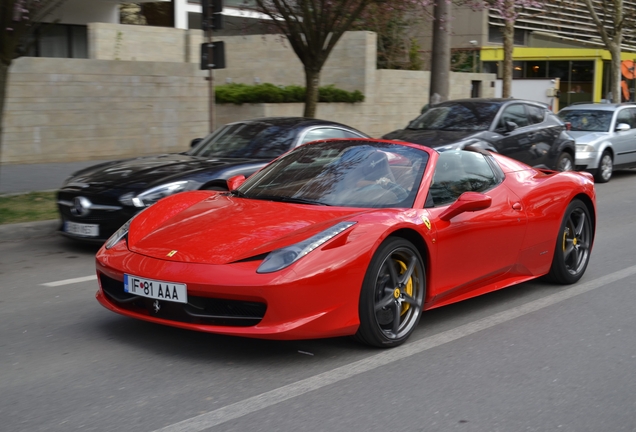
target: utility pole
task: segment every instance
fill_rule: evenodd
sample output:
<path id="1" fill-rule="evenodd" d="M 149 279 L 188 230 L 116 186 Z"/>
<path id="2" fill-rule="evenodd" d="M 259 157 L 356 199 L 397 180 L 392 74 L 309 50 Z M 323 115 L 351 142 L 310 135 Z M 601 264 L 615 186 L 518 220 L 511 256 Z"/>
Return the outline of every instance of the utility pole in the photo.
<path id="1" fill-rule="evenodd" d="M 213 31 L 223 29 L 223 17 L 222 13 L 223 7 L 223 0 L 201 0 L 202 12 L 202 29 L 206 34 L 207 41 L 201 45 L 201 70 L 208 69 L 208 82 L 209 104 L 209 132 L 212 133 L 215 129 L 215 94 L 213 69 L 218 69 L 225 68 L 225 51 L 223 42 L 213 42 Z"/>
<path id="2" fill-rule="evenodd" d="M 429 96 L 429 105 L 433 105 L 448 100 L 449 96 L 449 78 L 451 62 L 451 30 L 450 26 L 451 18 L 451 3 L 446 0 L 438 0 L 434 7 L 434 15 L 433 32 L 430 85 Z"/>

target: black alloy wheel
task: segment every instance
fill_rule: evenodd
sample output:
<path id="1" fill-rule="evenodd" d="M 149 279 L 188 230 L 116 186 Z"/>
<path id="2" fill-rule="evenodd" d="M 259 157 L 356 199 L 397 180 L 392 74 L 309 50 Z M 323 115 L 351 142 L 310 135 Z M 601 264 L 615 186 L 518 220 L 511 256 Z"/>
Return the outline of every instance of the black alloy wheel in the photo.
<path id="1" fill-rule="evenodd" d="M 408 241 L 402 238 L 390 237 L 377 250 L 367 270 L 361 291 L 359 308 L 360 324 L 356 337 L 360 342 L 378 347 L 394 347 L 403 343 L 412 333 L 416 327 L 421 316 L 426 286 L 424 265 L 418 250 Z"/>
<path id="2" fill-rule="evenodd" d="M 589 212 L 586 206 L 582 201 L 575 199 L 567 207 L 559 232 L 557 240 L 552 264 L 550 272 L 548 276 L 552 281 L 563 284 L 571 284 L 576 282 L 583 276 L 589 261 L 591 249 L 593 241 L 593 231 L 592 220 Z"/>

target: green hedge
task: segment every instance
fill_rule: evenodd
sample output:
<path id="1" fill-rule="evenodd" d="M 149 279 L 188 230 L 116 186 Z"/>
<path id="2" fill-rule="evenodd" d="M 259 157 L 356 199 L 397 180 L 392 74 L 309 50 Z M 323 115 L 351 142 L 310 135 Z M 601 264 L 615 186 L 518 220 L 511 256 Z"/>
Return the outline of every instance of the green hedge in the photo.
<path id="1" fill-rule="evenodd" d="M 216 102 L 221 104 L 226 103 L 242 104 L 245 103 L 278 103 L 301 102 L 305 102 L 305 87 L 297 86 L 278 86 L 268 83 L 251 85 L 236 83 L 231 83 L 218 86 L 215 88 Z M 342 102 L 351 103 L 362 102 L 365 96 L 359 91 L 350 92 L 336 88 L 332 85 L 319 87 L 319 102 Z"/>

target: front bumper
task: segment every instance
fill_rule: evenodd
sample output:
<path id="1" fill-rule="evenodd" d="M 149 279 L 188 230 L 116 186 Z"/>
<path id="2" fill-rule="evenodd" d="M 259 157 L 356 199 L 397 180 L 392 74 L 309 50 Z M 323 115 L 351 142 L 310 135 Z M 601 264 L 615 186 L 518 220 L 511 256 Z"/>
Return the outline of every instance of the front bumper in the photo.
<path id="1" fill-rule="evenodd" d="M 262 261 L 250 261 L 221 265 L 214 265 L 178 262 L 153 258 L 128 251 L 124 241 L 107 251 L 103 248 L 97 253 L 96 264 L 100 286 L 96 296 L 98 301 L 109 310 L 123 315 L 156 323 L 187 329 L 219 334 L 281 340 L 332 337 L 355 334 L 359 326 L 358 307 L 360 291 L 366 265 L 300 270 L 298 265 L 272 274 L 257 274 L 256 270 Z M 187 283 L 188 303 L 184 305 L 161 300 L 158 312 L 153 300 L 122 292 L 124 274 L 131 274 L 145 278 Z M 301 278 L 298 273 L 310 275 Z"/>
<path id="2" fill-rule="evenodd" d="M 575 159 L 576 159 L 575 164 L 577 168 L 585 170 L 595 169 L 598 168 L 598 162 L 599 152 L 587 152 L 577 151 Z"/>

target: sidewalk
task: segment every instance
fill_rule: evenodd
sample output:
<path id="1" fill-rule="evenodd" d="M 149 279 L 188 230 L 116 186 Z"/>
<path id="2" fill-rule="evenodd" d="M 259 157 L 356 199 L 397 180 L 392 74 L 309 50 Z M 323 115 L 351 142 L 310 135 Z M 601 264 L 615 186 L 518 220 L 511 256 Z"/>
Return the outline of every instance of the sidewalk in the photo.
<path id="1" fill-rule="evenodd" d="M 0 165 L 0 195 L 52 190 L 57 190 L 68 176 L 78 170 L 107 161 L 105 160 L 93 160 L 93 161 L 41 164 Z M 0 242 L 21 241 L 39 237 L 54 236 L 60 224 L 59 219 L 43 221 L 0 225 Z"/>
<path id="2" fill-rule="evenodd" d="M 59 188 L 65 179 L 74 172 L 86 167 L 98 164 L 108 160 L 93 160 L 91 161 L 60 163 L 34 164 L 6 165 L 0 165 L 0 195 L 5 194 L 25 193 L 35 191 L 55 190 Z"/>

